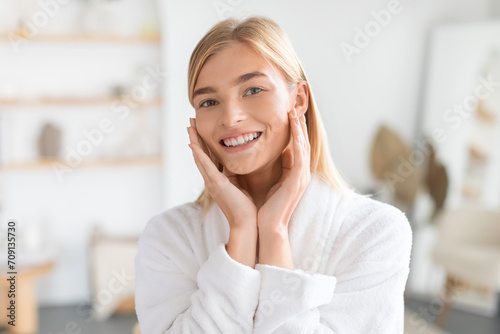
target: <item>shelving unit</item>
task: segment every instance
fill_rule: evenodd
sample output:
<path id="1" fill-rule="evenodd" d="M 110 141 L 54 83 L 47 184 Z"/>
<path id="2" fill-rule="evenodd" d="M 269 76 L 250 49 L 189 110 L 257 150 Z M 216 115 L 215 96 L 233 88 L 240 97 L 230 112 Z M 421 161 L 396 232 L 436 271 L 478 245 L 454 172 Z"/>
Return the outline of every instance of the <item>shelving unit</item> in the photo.
<path id="1" fill-rule="evenodd" d="M 70 2 L 45 26 L 30 35 L 20 31 L 0 34 L 0 220 L 16 219 L 21 227 L 20 248 L 24 254 L 48 254 L 55 264 L 55 270 L 38 282 L 37 297 L 40 306 L 73 304 L 87 301 L 91 297 L 89 281 L 89 235 L 97 225 L 107 234 L 119 237 L 139 235 L 150 217 L 162 209 L 162 183 L 164 159 L 161 152 L 162 87 L 164 75 L 161 69 L 163 51 L 159 31 L 160 22 L 154 1 L 115 2 L 105 9 L 113 19 L 102 24 L 84 22 L 87 15 L 96 15 L 89 10 L 92 0 L 82 3 Z"/>
<path id="2" fill-rule="evenodd" d="M 20 32 L 16 32 L 12 33 L 0 33 L 0 41 L 9 41 L 14 38 L 25 39 L 32 41 L 43 42 L 73 42 L 106 43 L 148 43 L 159 44 L 161 40 L 160 36 L 134 36 L 112 35 L 99 35 L 77 34 L 42 34 L 32 37 L 28 34 Z"/>
<path id="3" fill-rule="evenodd" d="M 94 168 L 140 166 L 161 167 L 162 163 L 162 157 L 141 157 L 139 158 L 126 158 L 110 160 L 94 160 L 81 163 L 77 168 Z M 64 164 L 64 161 L 53 159 L 48 159 L 44 160 L 40 160 L 31 162 L 14 163 L 0 164 L 0 172 L 26 171 L 33 170 L 51 169 L 56 164 L 60 163 Z"/>
<path id="4" fill-rule="evenodd" d="M 74 108 L 87 107 L 94 108 L 109 106 L 116 102 L 123 103 L 130 101 L 127 97 L 111 96 L 91 96 L 87 97 L 55 96 L 47 97 L 32 97 L 0 98 L 0 116 L 5 110 L 32 108 L 63 107 Z M 66 34 L 41 34 L 37 35 L 32 38 L 28 35 L 21 32 L 7 34 L 5 33 L 0 34 L 0 42 L 8 43 L 13 38 L 23 38 L 40 43 L 55 43 L 59 44 L 68 43 L 93 43 L 122 45 L 129 44 L 133 45 L 143 43 L 160 46 L 160 36 L 132 36 L 110 35 Z M 139 156 L 134 158 L 104 159 L 95 159 L 83 162 L 77 168 L 121 167 L 138 166 L 161 167 L 162 161 L 160 156 Z M 0 163 L 0 172 L 4 172 L 51 169 L 55 162 L 65 163 L 62 161 L 51 159 L 53 160 L 38 160 L 27 162 L 16 162 Z M 133 109 L 160 108 L 162 104 L 162 97 L 152 97 L 141 101 L 133 100 Z"/>
<path id="5" fill-rule="evenodd" d="M 118 97 L 90 97 L 86 98 L 82 97 L 47 97 L 43 98 L 26 98 L 4 99 L 0 99 L 0 106 L 5 107 L 33 107 L 56 106 L 97 106 L 108 105 L 116 101 L 126 101 L 126 99 L 121 99 Z M 144 101 L 133 101 L 140 107 L 160 107 L 162 102 L 161 98 L 157 97 L 155 98 L 151 98 Z"/>

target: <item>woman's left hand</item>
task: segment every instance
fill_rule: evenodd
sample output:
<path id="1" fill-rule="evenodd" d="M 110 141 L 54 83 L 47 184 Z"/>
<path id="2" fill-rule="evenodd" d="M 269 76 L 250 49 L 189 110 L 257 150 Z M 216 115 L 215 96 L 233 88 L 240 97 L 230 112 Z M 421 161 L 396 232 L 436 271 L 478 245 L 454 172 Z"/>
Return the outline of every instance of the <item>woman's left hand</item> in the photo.
<path id="1" fill-rule="evenodd" d="M 289 117 L 292 136 L 292 149 L 288 148 L 284 151 L 282 158 L 282 175 L 280 179 L 268 192 L 264 205 L 258 210 L 257 221 L 259 230 L 278 232 L 282 233 L 287 232 L 289 222 L 291 215 L 308 185 L 311 179 L 310 166 L 310 145 L 308 136 L 307 127 L 304 115 L 298 116 L 295 108 L 288 113 Z"/>

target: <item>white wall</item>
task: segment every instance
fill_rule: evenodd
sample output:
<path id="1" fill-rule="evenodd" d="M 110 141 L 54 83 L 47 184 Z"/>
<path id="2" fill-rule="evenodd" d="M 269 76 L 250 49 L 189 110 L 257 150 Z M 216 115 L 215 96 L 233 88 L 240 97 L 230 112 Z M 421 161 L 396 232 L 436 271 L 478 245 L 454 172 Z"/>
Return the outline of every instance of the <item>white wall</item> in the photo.
<path id="1" fill-rule="evenodd" d="M 164 188 L 166 192 L 163 206 L 167 207 L 194 200 L 203 186 L 203 180 L 196 167 L 189 148 L 186 129 L 189 117 L 194 117 L 194 111 L 189 104 L 187 96 L 187 68 L 190 55 L 197 42 L 211 26 L 223 18 L 216 10 L 217 5 L 225 4 L 233 9 L 226 14 L 241 16 L 256 14 L 265 15 L 277 21 L 288 34 L 305 68 L 327 129 L 333 157 L 339 169 L 351 184 L 361 191 L 366 191 L 374 185 L 368 165 L 369 150 L 372 138 L 379 124 L 385 122 L 394 128 L 408 141 L 414 139 L 422 76 L 427 32 L 435 25 L 444 22 L 479 21 L 489 16 L 490 1 L 444 0 L 400 1 L 401 10 L 371 43 L 348 63 L 339 48 L 342 42 L 352 43 L 356 27 L 364 28 L 374 18 L 369 13 L 387 8 L 389 1 L 308 1 L 248 1 L 244 0 L 238 1 L 219 0 L 213 1 L 159 1 L 164 39 L 164 67 L 169 74 L 163 91 L 168 98 L 164 112 L 164 153 L 170 163 L 165 164 Z"/>
<path id="2" fill-rule="evenodd" d="M 491 0 L 491 16 L 492 18 L 496 18 L 500 17 L 500 1 L 498 0 Z"/>

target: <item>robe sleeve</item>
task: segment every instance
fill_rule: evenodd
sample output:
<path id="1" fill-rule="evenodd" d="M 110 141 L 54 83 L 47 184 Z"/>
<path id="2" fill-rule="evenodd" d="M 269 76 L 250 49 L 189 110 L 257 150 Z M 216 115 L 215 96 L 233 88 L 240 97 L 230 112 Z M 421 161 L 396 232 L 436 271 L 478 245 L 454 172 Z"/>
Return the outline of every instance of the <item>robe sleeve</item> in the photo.
<path id="1" fill-rule="evenodd" d="M 334 333 L 338 334 L 351 333 L 404 333 L 404 304 L 403 295 L 408 275 L 412 237 L 410 225 L 404 213 L 391 206 L 385 206 L 366 217 L 361 223 L 363 227 L 347 233 L 352 240 L 345 249 L 339 250 L 343 252 L 342 259 L 338 265 L 333 276 L 307 273 L 301 270 L 292 270 L 261 264 L 256 265 L 256 269 L 263 273 L 258 307 L 255 318 L 254 333 Z"/>
<path id="2" fill-rule="evenodd" d="M 172 215 L 160 220 L 158 217 L 148 224 L 139 241 L 138 250 L 135 261 L 136 271 L 136 308 L 141 332 L 145 334 L 184 333 L 253 333 L 253 319 L 258 301 L 261 279 L 261 272 L 233 260 L 228 254 L 224 244 L 219 244 L 204 263 L 196 258 L 188 241 L 191 236 L 180 228 L 171 228 L 168 219 L 176 219 Z"/>

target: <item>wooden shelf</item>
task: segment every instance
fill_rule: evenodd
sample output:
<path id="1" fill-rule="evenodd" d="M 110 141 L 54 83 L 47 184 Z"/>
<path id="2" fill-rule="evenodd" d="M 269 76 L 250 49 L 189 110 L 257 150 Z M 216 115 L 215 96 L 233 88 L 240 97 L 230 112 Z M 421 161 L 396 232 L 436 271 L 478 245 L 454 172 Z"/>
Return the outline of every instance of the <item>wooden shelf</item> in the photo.
<path id="1" fill-rule="evenodd" d="M 100 35 L 78 34 L 38 34 L 31 38 L 29 34 L 24 34 L 21 32 L 16 32 L 12 33 L 0 33 L 0 40 L 7 41 L 19 39 L 26 39 L 30 41 L 43 42 L 55 42 L 60 43 L 73 42 L 82 43 L 105 43 L 128 44 L 145 43 L 160 44 L 161 40 L 161 36 L 133 36 L 111 35 Z"/>
<path id="2" fill-rule="evenodd" d="M 66 97 L 68 98 L 30 98 L 0 99 L 0 108 L 5 107 L 35 107 L 58 106 L 96 106 L 109 105 L 116 101 L 120 101 L 120 98 L 116 97 L 100 97 L 78 98 Z M 131 107 L 137 103 L 139 107 L 160 107 L 162 102 L 160 96 L 143 101 L 138 101 L 123 99 L 122 102 L 125 103 Z"/>
<path id="3" fill-rule="evenodd" d="M 138 157 L 136 158 L 126 158 L 110 160 L 97 160 L 85 161 L 73 168 L 76 168 L 74 169 L 85 168 L 120 167 L 144 166 L 159 167 L 162 165 L 162 157 Z M 42 160 L 30 162 L 14 163 L 0 164 L 0 172 L 29 170 L 40 169 L 52 169 L 54 163 L 59 163 L 66 165 L 64 161 L 57 160 Z"/>

